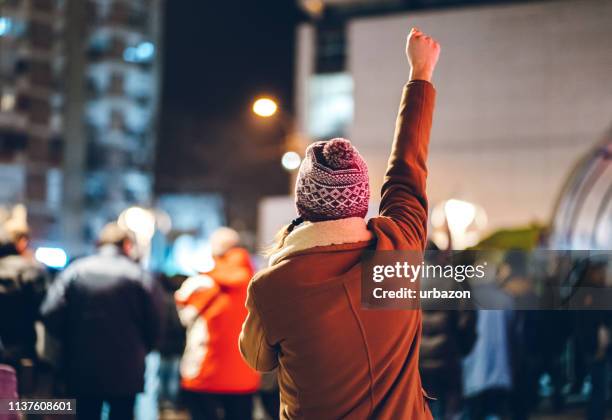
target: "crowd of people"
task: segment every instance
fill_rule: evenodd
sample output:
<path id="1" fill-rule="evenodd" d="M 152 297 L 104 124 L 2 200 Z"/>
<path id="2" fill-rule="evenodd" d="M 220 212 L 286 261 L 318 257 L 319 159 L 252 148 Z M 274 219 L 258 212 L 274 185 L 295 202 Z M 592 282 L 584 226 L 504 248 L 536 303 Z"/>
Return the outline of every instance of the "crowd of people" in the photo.
<path id="1" fill-rule="evenodd" d="M 75 260 L 53 279 L 31 255 L 27 228 L 3 227 L 0 231 L 0 398 L 63 396 L 77 398 L 77 418 L 98 419 L 104 410 L 110 419 L 132 419 L 136 396 L 145 389 L 145 357 L 152 352 L 159 353 L 159 408 L 186 407 L 193 419 L 252 419 L 256 394 L 269 418 L 450 419 L 529 418 L 541 401 L 542 375 L 547 372 L 553 410 L 562 411 L 569 391 L 581 392 L 587 382 L 590 386 L 587 419 L 605 419 L 610 353 L 610 317 L 606 311 L 569 312 L 500 310 L 369 310 L 360 306 L 361 264 L 365 252 L 395 250 L 423 250 L 427 243 L 426 158 L 436 93 L 430 81 L 441 49 L 436 41 L 414 27 L 409 34 L 406 51 L 411 70 L 404 89 L 378 217 L 365 221 L 370 195 L 367 166 L 358 151 L 344 138 L 309 145 L 296 182 L 297 218 L 279 232 L 277 244 L 268 251 L 269 266 L 255 273 L 249 252 L 241 246 L 237 232 L 223 227 L 210 236 L 214 265 L 196 276 L 151 276 L 134 257 L 135 240 L 129 230 L 111 222 L 100 232 L 96 254 Z M 488 296 L 511 308 L 515 302 L 530 298 L 532 279 L 510 252 L 507 270 L 500 270 Z M 602 282 L 602 267 L 591 266 L 583 274 L 594 286 Z"/>
<path id="2" fill-rule="evenodd" d="M 228 228 L 221 228 L 212 235 L 211 240 L 215 264 L 211 271 L 190 277 L 153 277 L 134 258 L 135 239 L 130 231 L 110 222 L 100 233 L 96 254 L 78 259 L 52 280 L 46 269 L 35 260 L 28 247 L 28 230 L 9 231 L 2 226 L 0 244 L 0 397 L 68 397 L 77 399 L 77 417 L 90 420 L 100 417 L 104 403 L 110 419 L 133 419 L 135 397 L 144 390 L 145 358 L 152 350 L 159 353 L 159 408 L 186 406 L 194 419 L 244 419 L 252 417 L 254 394 L 260 390 L 260 375 L 243 361 L 237 345 L 240 329 L 246 315 L 245 300 L 253 269 L 249 253 L 239 246 L 239 234 Z M 278 416 L 278 398 L 264 391 L 262 397 L 273 419 Z"/>
<path id="3" fill-rule="evenodd" d="M 0 330 L 1 343 L 0 390 L 2 397 L 69 396 L 77 398 L 79 419 L 99 418 L 103 401 L 110 407 L 110 418 L 132 419 L 136 394 L 143 391 L 145 354 L 154 350 L 160 354 L 158 399 L 161 410 L 188 407 L 193 419 L 251 419 L 256 393 L 270 418 L 278 418 L 279 392 L 275 374 L 259 374 L 242 360 L 237 343 L 246 310 L 247 286 L 254 272 L 249 253 L 242 247 L 237 232 L 223 227 L 211 236 L 215 265 L 211 271 L 195 276 L 152 277 L 131 257 L 134 240 L 129 232 L 112 223 L 101 232 L 96 255 L 77 260 L 53 280 L 45 268 L 35 261 L 29 249 L 27 229 L 2 228 L 0 244 Z M 434 419 L 528 418 L 546 400 L 552 412 L 562 413 L 570 397 L 583 395 L 585 387 L 590 387 L 585 418 L 605 419 L 608 388 L 610 314 L 603 311 L 548 311 L 466 310 L 423 310 L 419 369 Z M 510 270 L 500 270 L 496 291 L 508 300 L 523 299 L 533 283 L 509 251 L 507 259 L 512 263 Z M 61 360 L 49 360 L 48 349 L 41 355 L 41 335 L 35 325 L 42 320 L 46 329 L 61 345 Z M 583 274 L 592 282 L 598 282 L 603 272 L 596 266 Z M 54 376 L 50 389 L 44 382 L 50 371 Z M 545 388 L 541 383 L 543 376 L 548 378 Z"/>
<path id="4" fill-rule="evenodd" d="M 596 419 L 608 418 L 607 397 L 610 391 L 609 375 L 611 352 L 609 336 L 612 325 L 612 313 L 602 310 L 511 309 L 524 307 L 526 300 L 535 300 L 537 279 L 525 269 L 524 262 L 516 262 L 526 257 L 527 252 L 510 250 L 506 254 L 506 259 L 498 268 L 494 281 L 486 285 L 488 296 L 506 309 L 455 310 L 451 311 L 425 310 L 423 316 L 423 339 L 421 349 L 421 373 L 424 387 L 438 398 L 432 405 L 436 418 L 451 419 L 511 418 L 518 420 L 528 419 L 543 408 L 554 415 L 560 415 L 571 409 L 573 413 L 582 412 L 575 418 Z M 606 265 L 595 263 L 580 273 L 582 284 L 587 290 L 586 300 L 601 290 Z"/>

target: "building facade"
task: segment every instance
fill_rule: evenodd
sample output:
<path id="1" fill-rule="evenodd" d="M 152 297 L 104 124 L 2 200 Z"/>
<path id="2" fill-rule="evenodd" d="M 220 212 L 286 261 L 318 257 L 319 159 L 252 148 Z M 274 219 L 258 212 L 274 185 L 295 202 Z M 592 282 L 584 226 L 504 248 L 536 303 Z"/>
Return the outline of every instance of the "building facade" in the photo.
<path id="1" fill-rule="evenodd" d="M 27 206 L 34 239 L 40 242 L 52 242 L 74 254 L 85 252 L 100 228 L 129 205 L 152 205 L 152 171 L 156 139 L 159 96 L 162 0 L 9 0 L 0 3 L 0 65 L 2 101 L 0 124 L 3 163 L 0 167 L 0 177 L 13 181 L 0 199 L 3 204 L 22 202 Z"/>
<path id="2" fill-rule="evenodd" d="M 30 225 L 35 235 L 58 240 L 60 233 L 58 226 L 61 208 L 62 160 L 62 108 L 65 99 L 62 90 L 62 74 L 65 62 L 63 51 L 63 36 L 64 20 L 62 4 L 53 0 L 7 0 L 0 3 L 0 203 L 9 206 L 21 203 L 27 203 Z"/>
<path id="3" fill-rule="evenodd" d="M 131 205 L 151 206 L 153 181 L 152 177 L 154 153 L 156 141 L 160 67 L 161 5 L 160 0 L 95 0 L 86 3 L 84 48 L 85 52 L 81 95 L 83 106 L 81 112 L 83 126 L 81 136 L 86 141 L 83 159 L 84 168 L 81 197 L 83 201 L 80 213 L 84 218 L 82 238 L 89 243 L 105 223 L 115 218 L 122 210 Z"/>
<path id="4" fill-rule="evenodd" d="M 581 157 L 585 156 L 604 138 L 611 124 L 612 95 L 609 70 L 612 66 L 612 46 L 608 41 L 612 36 L 612 3 L 604 0 L 561 0 L 410 10 L 398 10 L 381 14 L 342 13 L 348 5 L 364 7 L 365 2 L 327 1 L 328 11 L 297 29 L 296 107 L 301 130 L 315 141 L 342 134 L 351 139 L 368 160 L 374 199 L 379 191 L 386 163 L 402 86 L 409 76 L 403 45 L 411 26 L 416 26 L 436 37 L 442 45 L 442 54 L 434 80 L 438 93 L 430 151 L 428 193 L 431 207 L 452 198 L 472 202 L 484 209 L 488 218 L 487 231 L 533 223 L 549 224 L 566 179 Z M 603 194 L 598 200 L 610 200 L 610 195 Z M 599 206 L 609 212 L 610 207 L 604 203 Z"/>

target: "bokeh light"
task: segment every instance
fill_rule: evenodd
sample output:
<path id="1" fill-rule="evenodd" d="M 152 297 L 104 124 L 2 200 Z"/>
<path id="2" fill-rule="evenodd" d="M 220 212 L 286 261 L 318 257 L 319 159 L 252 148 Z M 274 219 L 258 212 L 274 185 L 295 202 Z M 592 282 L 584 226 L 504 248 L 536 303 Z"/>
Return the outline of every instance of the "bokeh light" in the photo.
<path id="1" fill-rule="evenodd" d="M 293 151 L 289 151 L 283 154 L 281 161 L 282 165 L 286 170 L 293 170 L 298 169 L 301 163 L 301 158 L 299 154 Z"/>
<path id="2" fill-rule="evenodd" d="M 252 111 L 257 115 L 261 117 L 269 117 L 274 115 L 278 111 L 278 106 L 274 100 L 267 97 L 263 97 L 256 100 L 253 104 Z"/>
<path id="3" fill-rule="evenodd" d="M 68 258 L 66 252 L 62 248 L 52 247 L 39 247 L 35 252 L 35 256 L 36 260 L 50 268 L 61 269 L 65 267 L 68 262 Z"/>
<path id="4" fill-rule="evenodd" d="M 142 238 L 150 240 L 153 236 L 155 232 L 156 221 L 155 220 L 155 215 L 149 210 L 139 207 L 130 207 L 123 212 L 119 217 L 118 223 L 130 230 Z"/>

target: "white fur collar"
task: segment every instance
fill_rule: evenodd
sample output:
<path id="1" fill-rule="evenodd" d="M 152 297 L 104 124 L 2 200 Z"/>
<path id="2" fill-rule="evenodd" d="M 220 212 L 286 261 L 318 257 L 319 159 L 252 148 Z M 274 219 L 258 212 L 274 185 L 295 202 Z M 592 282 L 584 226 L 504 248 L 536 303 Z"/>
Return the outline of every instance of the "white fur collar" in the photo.
<path id="1" fill-rule="evenodd" d="M 269 262 L 270 267 L 274 265 L 284 258 L 297 252 L 315 247 L 336 245 L 369 241 L 374 237 L 367 227 L 365 220 L 359 217 L 352 217 L 350 218 L 317 222 L 304 222 L 295 228 L 285 239 L 283 247 L 278 251 L 271 255 Z"/>

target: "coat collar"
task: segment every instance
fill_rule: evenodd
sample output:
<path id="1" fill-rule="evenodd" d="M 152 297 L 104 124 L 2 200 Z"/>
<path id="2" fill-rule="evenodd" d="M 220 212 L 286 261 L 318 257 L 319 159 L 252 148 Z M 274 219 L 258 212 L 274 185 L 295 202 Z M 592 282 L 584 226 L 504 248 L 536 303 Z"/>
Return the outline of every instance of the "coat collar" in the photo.
<path id="1" fill-rule="evenodd" d="M 272 266 L 289 256 L 308 249 L 318 247 L 347 244 L 370 241 L 373 237 L 372 233 L 368 230 L 365 220 L 359 217 L 352 217 L 350 218 L 317 222 L 305 222 L 297 227 L 286 237 L 282 248 L 270 256 L 269 265 Z"/>

